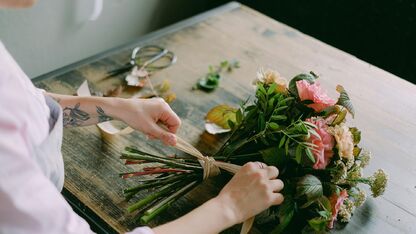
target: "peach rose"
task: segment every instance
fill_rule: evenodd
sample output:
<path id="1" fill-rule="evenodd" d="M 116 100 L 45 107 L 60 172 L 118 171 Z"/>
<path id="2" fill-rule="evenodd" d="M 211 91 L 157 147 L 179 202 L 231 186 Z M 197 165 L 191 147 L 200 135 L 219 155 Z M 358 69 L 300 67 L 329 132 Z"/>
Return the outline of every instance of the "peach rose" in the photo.
<path id="1" fill-rule="evenodd" d="M 329 200 L 331 204 L 332 211 L 332 215 L 331 220 L 328 224 L 328 228 L 332 229 L 335 221 L 337 220 L 337 216 L 340 208 L 344 201 L 348 196 L 347 189 L 346 191 L 345 189 L 341 191 L 339 196 L 335 193 L 330 196 Z"/>
<path id="2" fill-rule="evenodd" d="M 354 147 L 353 138 L 352 134 L 349 129 L 345 124 L 340 124 L 329 128 L 328 131 L 334 136 L 337 143 L 336 147 L 337 147 L 340 157 L 348 159 L 352 159 L 354 157 L 353 155 L 353 151 Z"/>
<path id="3" fill-rule="evenodd" d="M 336 105 L 336 101 L 330 98 L 321 88 L 318 82 L 313 83 L 315 84 L 310 84 L 308 81 L 304 80 L 300 80 L 296 82 L 296 84 L 298 93 L 301 100 L 302 101 L 306 100 L 310 100 L 314 102 L 312 104 L 308 104 L 307 106 L 313 109 L 317 112 L 321 112 L 322 111 L 326 108 L 330 106 Z"/>
<path id="4" fill-rule="evenodd" d="M 325 169 L 333 155 L 333 149 L 335 141 L 332 135 L 327 131 L 328 127 L 324 119 L 320 118 L 309 118 L 311 119 L 306 119 L 306 121 L 314 124 L 318 127 L 315 130 L 320 137 L 320 138 L 312 134 L 311 135 L 308 141 L 309 142 L 316 145 L 312 151 L 313 155 L 315 159 L 315 163 L 313 166 L 314 169 Z"/>
<path id="5" fill-rule="evenodd" d="M 258 82 L 263 83 L 269 85 L 276 83 L 276 92 L 281 93 L 286 93 L 287 91 L 287 80 L 283 77 L 276 71 L 272 70 L 268 70 L 264 71 L 265 70 L 261 69 L 257 72 L 257 78 L 254 82 L 254 84 L 257 84 Z"/>

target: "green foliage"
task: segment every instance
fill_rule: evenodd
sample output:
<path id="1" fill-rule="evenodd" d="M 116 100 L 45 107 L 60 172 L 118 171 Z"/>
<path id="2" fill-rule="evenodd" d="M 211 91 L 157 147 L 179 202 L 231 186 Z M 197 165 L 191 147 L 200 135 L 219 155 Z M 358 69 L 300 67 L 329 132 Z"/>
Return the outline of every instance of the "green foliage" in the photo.
<path id="1" fill-rule="evenodd" d="M 323 195 L 323 189 L 321 181 L 315 176 L 310 174 L 307 174 L 300 179 L 297 184 L 296 191 L 296 196 L 298 197 L 302 196 L 306 196 L 307 200 L 310 201 L 315 200 L 319 198 Z"/>
<path id="2" fill-rule="evenodd" d="M 347 112 L 347 110 L 343 110 L 339 112 L 334 120 L 331 124 L 332 125 L 337 125 L 343 122 L 346 116 Z"/>
<path id="3" fill-rule="evenodd" d="M 275 146 L 260 151 L 261 154 L 264 161 L 267 165 L 274 165 L 278 167 L 283 165 L 287 162 L 288 158 L 284 150 Z"/>
<path id="4" fill-rule="evenodd" d="M 352 133 L 354 145 L 357 145 L 361 140 L 361 132 L 358 128 L 354 127 L 353 128 L 349 128 L 350 132 Z"/>
<path id="5" fill-rule="evenodd" d="M 327 220 L 321 217 L 318 217 L 308 220 L 308 223 L 311 228 L 315 231 L 324 231 L 326 229 L 327 221 Z"/>
<path id="6" fill-rule="evenodd" d="M 354 118 L 355 112 L 352 102 L 349 97 L 349 96 L 345 90 L 341 85 L 338 85 L 336 89 L 340 94 L 340 96 L 337 102 L 337 104 L 342 106 L 346 108 Z"/>
<path id="7" fill-rule="evenodd" d="M 270 233 L 273 234 L 278 234 L 282 233 L 289 224 L 291 221 L 295 213 L 295 203 L 292 197 L 290 196 L 286 196 L 284 202 L 280 205 L 278 214 L 279 220 L 279 225 Z"/>
<path id="8" fill-rule="evenodd" d="M 336 165 L 336 160 L 346 163 L 338 154 L 336 147 L 332 148 L 334 155 L 326 168 L 316 170 L 311 166 L 316 162 L 314 149 L 318 146 L 312 140 L 320 140 L 316 125 L 305 120 L 312 117 L 324 119 L 332 115 L 336 115 L 332 123 L 325 123 L 329 126 L 345 122 L 348 111 L 354 116 L 354 110 L 348 95 L 340 85 L 337 90 L 341 93 L 336 106 L 332 106 L 319 113 L 308 107 L 309 101 L 303 102 L 299 100 L 295 81 L 305 80 L 312 84 L 318 77 L 314 74 L 300 74 L 291 80 L 288 88 L 289 92 L 279 92 L 274 83 L 269 84 L 258 82 L 253 102 L 242 105 L 240 113 L 236 113 L 236 123 L 229 138 L 216 155 L 232 160 L 239 159 L 238 163 L 256 160 L 278 167 L 279 171 L 279 176 L 285 183 L 285 201 L 278 209 L 279 225 L 270 233 L 280 233 L 295 230 L 299 232 L 303 229 L 317 233 L 325 232 L 329 221 L 332 216 L 331 205 L 327 197 L 344 189 L 349 190 L 351 184 L 366 183 L 377 189 L 376 194 L 382 193 L 385 186 L 386 176 L 379 172 L 378 180 L 372 178 L 360 178 L 359 173 L 353 174 L 358 178 L 344 183 L 336 183 L 332 181 L 332 171 L 342 172 Z M 361 132 L 356 128 L 350 128 L 354 142 L 354 160 L 360 160 L 361 148 L 357 146 L 361 139 Z M 253 157 L 238 157 L 238 155 L 256 155 Z M 307 226 L 294 226 L 299 221 Z"/>
<path id="9" fill-rule="evenodd" d="M 236 60 L 228 61 L 229 60 L 225 60 L 221 62 L 219 66 L 215 66 L 209 65 L 208 69 L 208 73 L 202 78 L 198 80 L 197 84 L 192 88 L 195 89 L 200 89 L 207 92 L 210 92 L 214 90 L 219 86 L 219 82 L 221 78 L 221 74 L 225 72 L 231 72 L 235 69 L 240 67 L 240 63 Z"/>

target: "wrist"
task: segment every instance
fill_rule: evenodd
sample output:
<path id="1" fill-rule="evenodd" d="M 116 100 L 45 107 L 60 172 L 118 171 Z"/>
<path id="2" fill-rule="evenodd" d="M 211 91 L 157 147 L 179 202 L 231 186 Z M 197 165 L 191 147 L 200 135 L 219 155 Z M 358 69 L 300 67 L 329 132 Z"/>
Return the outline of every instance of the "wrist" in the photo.
<path id="1" fill-rule="evenodd" d="M 107 111 L 106 112 L 108 115 L 109 116 L 115 120 L 119 120 L 123 121 L 123 119 L 125 115 L 125 111 L 128 110 L 127 103 L 128 105 L 128 99 L 122 98 L 112 97 L 110 98 L 106 98 L 107 102 L 106 100 Z"/>
<path id="2" fill-rule="evenodd" d="M 208 201 L 218 212 L 216 213 L 221 221 L 223 225 L 222 230 L 223 230 L 236 224 L 240 222 L 239 221 L 238 215 L 232 205 L 232 201 L 228 197 L 223 195 L 220 195 Z"/>

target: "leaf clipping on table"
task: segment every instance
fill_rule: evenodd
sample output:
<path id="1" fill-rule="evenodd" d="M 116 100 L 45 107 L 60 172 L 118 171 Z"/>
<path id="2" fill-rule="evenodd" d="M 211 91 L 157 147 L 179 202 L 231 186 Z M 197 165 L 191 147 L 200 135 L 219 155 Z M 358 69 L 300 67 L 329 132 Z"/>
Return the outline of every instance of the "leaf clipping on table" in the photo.
<path id="1" fill-rule="evenodd" d="M 337 85 L 336 89 L 340 94 L 340 96 L 338 100 L 337 104 L 342 106 L 345 107 L 352 116 L 353 118 L 355 114 L 354 106 L 353 108 L 352 102 L 349 97 L 349 96 L 343 86 L 339 85 Z"/>
<path id="2" fill-rule="evenodd" d="M 226 130 L 232 128 L 232 126 L 230 126 L 230 122 L 235 123 L 237 119 L 236 112 L 237 114 L 238 109 L 230 106 L 228 105 L 223 104 L 215 107 L 210 110 L 207 114 L 205 119 L 207 124 L 214 124 L 221 128 Z M 241 116 L 238 117 L 241 118 Z"/>

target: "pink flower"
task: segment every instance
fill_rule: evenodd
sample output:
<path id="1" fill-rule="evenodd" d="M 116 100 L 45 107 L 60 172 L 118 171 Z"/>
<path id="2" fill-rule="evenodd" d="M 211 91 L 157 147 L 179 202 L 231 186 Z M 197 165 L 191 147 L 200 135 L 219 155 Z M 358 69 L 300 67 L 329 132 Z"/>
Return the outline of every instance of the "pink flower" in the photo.
<path id="1" fill-rule="evenodd" d="M 325 120 L 322 118 L 309 118 L 311 119 L 306 119 L 306 121 L 316 125 L 317 127 L 315 130 L 320 137 L 320 139 L 318 136 L 311 134 L 308 142 L 316 145 L 312 151 L 313 155 L 315 159 L 315 163 L 313 166 L 314 169 L 325 169 L 333 155 L 333 149 L 335 142 L 333 137 L 328 131 L 328 127 Z"/>
<path id="2" fill-rule="evenodd" d="M 298 93 L 301 100 L 302 101 L 306 100 L 310 100 L 314 102 L 312 104 L 308 104 L 307 106 L 313 109 L 317 112 L 321 112 L 322 111 L 326 108 L 330 106 L 336 105 L 336 101 L 330 98 L 321 88 L 318 82 L 313 83 L 315 84 L 310 84 L 308 81 L 304 80 L 300 80 L 296 82 L 296 84 Z"/>
<path id="3" fill-rule="evenodd" d="M 332 229 L 335 221 L 337 218 L 338 213 L 340 209 L 340 208 L 344 201 L 348 196 L 347 189 L 346 191 L 345 189 L 341 191 L 339 196 L 335 193 L 332 195 L 331 195 L 329 199 L 331 204 L 332 211 L 332 215 L 331 220 L 328 224 L 328 228 Z"/>

